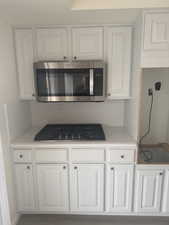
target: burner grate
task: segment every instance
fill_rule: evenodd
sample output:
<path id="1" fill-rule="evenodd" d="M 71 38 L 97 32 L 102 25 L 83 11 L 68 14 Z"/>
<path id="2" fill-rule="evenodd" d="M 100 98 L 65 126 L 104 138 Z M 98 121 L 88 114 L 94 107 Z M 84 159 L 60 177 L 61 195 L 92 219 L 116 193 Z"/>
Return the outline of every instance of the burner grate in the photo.
<path id="1" fill-rule="evenodd" d="M 105 140 L 105 137 L 104 132 L 101 125 L 99 124 L 48 124 L 42 129 L 41 129 L 35 137 L 34 139 L 35 141 L 52 140 Z"/>

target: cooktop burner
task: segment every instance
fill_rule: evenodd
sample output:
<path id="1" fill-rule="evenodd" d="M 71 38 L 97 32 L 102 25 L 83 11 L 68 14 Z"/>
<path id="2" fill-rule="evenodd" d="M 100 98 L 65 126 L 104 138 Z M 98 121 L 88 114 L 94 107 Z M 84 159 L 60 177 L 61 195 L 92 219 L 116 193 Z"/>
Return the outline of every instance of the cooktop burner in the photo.
<path id="1" fill-rule="evenodd" d="M 37 141 L 56 140 L 105 140 L 105 137 L 104 132 L 101 125 L 99 124 L 48 124 L 42 129 L 40 131 L 35 137 L 34 140 Z"/>

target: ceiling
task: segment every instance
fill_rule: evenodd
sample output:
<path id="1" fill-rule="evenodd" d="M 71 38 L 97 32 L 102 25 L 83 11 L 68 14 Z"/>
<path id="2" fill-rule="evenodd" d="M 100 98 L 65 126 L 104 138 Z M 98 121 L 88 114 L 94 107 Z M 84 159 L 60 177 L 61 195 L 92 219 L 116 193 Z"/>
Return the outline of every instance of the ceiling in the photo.
<path id="1" fill-rule="evenodd" d="M 85 10 L 81 11 L 75 10 L 71 10 L 72 4 L 72 0 L 0 0 L 0 20 L 3 20 L 13 25 L 43 25 L 66 24 L 91 24 L 89 23 L 98 24 L 105 24 L 109 23 L 118 24 L 133 24 L 140 12 L 140 9 L 120 9 L 98 10 Z"/>

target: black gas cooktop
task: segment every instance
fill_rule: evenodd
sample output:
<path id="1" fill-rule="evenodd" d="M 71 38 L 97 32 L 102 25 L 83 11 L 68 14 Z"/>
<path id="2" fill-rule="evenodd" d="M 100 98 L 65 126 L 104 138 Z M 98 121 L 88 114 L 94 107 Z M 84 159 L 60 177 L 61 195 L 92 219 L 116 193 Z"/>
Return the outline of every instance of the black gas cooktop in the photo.
<path id="1" fill-rule="evenodd" d="M 99 124 L 48 124 L 36 135 L 34 140 L 37 141 L 56 140 L 100 140 L 105 140 L 105 137 L 104 132 L 101 125 Z"/>

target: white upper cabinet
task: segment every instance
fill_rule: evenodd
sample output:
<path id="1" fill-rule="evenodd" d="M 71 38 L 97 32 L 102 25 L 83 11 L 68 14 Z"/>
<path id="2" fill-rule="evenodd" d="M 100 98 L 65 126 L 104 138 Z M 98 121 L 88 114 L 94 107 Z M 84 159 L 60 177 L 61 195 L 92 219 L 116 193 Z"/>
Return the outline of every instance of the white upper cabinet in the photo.
<path id="1" fill-rule="evenodd" d="M 38 189 L 39 197 L 39 204 L 40 210 L 51 211 L 68 211 L 69 207 L 68 186 L 68 169 L 66 164 L 60 164 L 56 165 L 49 164 L 51 165 L 38 165 L 37 168 Z"/>
<path id="2" fill-rule="evenodd" d="M 68 32 L 66 28 L 40 28 L 36 30 L 36 38 L 37 56 L 37 60 L 68 60 Z"/>
<path id="3" fill-rule="evenodd" d="M 162 193 L 163 172 L 163 170 L 157 169 L 152 169 L 141 169 L 137 170 L 136 175 L 136 181 L 135 200 L 135 210 L 138 212 L 148 213 L 152 212 L 156 213 L 160 212 L 161 203 Z"/>
<path id="4" fill-rule="evenodd" d="M 104 191 L 104 165 L 100 164 L 77 164 L 72 166 L 71 175 L 70 191 L 71 195 L 71 211 L 92 212 L 101 212 L 103 211 Z"/>
<path id="5" fill-rule="evenodd" d="M 129 98 L 130 96 L 130 86 L 131 64 L 131 48 L 132 28 L 130 27 L 110 27 L 108 28 L 107 29 L 107 34 L 106 49 L 107 53 L 108 79 L 108 98 L 111 99 L 118 98 L 122 99 Z"/>
<path id="6" fill-rule="evenodd" d="M 15 33 L 17 65 L 19 77 L 20 91 L 21 99 L 28 100 L 35 99 L 33 63 L 34 61 L 43 60 L 59 60 L 63 61 L 64 60 L 68 61 L 73 60 L 105 60 L 108 67 L 108 99 L 126 99 L 130 97 L 131 50 L 131 37 L 132 31 L 131 27 L 106 27 L 107 33 L 104 32 L 104 26 L 97 27 L 93 26 L 87 27 L 70 27 L 64 26 L 66 27 L 25 29 L 16 29 Z"/>
<path id="7" fill-rule="evenodd" d="M 131 212 L 132 208 L 132 204 L 133 186 L 133 171 L 134 169 L 132 165 L 109 165 L 107 169 L 107 179 L 106 198 L 106 211 L 111 212 Z"/>
<path id="8" fill-rule="evenodd" d="M 17 67 L 17 71 L 19 78 L 20 98 L 24 100 L 29 100 L 34 99 L 34 80 L 33 63 L 34 59 L 33 48 L 33 36 L 32 29 L 16 29 L 15 32 L 15 43 L 16 55 Z"/>
<path id="9" fill-rule="evenodd" d="M 15 166 L 16 182 L 17 200 L 18 210 L 22 211 L 27 210 L 34 210 L 35 208 L 35 198 L 34 191 L 33 176 L 32 165 L 28 164 L 22 165 L 23 164 L 18 165 L 20 164 L 16 165 Z"/>
<path id="10" fill-rule="evenodd" d="M 101 27 L 85 27 L 81 28 L 72 28 L 72 56 L 74 60 L 88 60 L 92 59 L 99 60 L 103 59 L 103 28 Z"/>
<path id="11" fill-rule="evenodd" d="M 169 11 L 148 11 L 144 13 L 143 34 L 143 38 L 142 57 L 142 67 L 169 67 Z"/>

